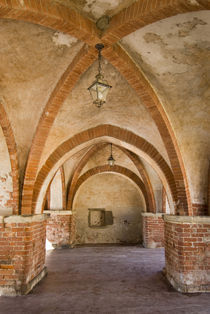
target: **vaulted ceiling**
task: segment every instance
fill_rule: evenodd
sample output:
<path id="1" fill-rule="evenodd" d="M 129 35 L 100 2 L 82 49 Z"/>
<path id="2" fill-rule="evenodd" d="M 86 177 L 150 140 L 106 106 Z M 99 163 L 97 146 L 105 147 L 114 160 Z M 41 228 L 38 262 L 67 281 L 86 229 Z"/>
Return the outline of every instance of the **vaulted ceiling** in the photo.
<path id="1" fill-rule="evenodd" d="M 14 201 L 11 205 L 16 213 L 21 199 L 23 213 L 39 212 L 44 200 L 48 186 L 57 170 L 62 166 L 65 174 L 66 186 L 70 186 L 71 181 L 81 162 L 90 151 L 80 175 L 92 168 L 104 166 L 109 154 L 109 143 L 114 143 L 114 156 L 120 166 L 132 171 L 147 185 L 151 204 L 155 194 L 156 202 L 163 185 L 167 192 L 171 206 L 181 203 L 187 213 L 192 214 L 192 204 L 206 204 L 208 171 L 210 152 L 209 138 L 210 130 L 210 98 L 209 89 L 210 42 L 209 38 L 210 28 L 210 2 L 202 0 L 176 1 L 150 0 L 128 1 L 90 0 L 6 1 L 0 0 L 0 96 L 2 107 L 0 115 L 2 128 L 1 139 L 1 178 L 5 177 L 7 182 L 4 195 L 10 191 L 13 195 Z M 97 72 L 97 52 L 94 45 L 99 42 L 104 42 L 102 69 L 105 77 L 112 86 L 106 102 L 100 109 L 93 105 L 87 88 L 94 79 Z M 140 162 L 149 181 L 142 177 L 137 165 Z M 22 196 L 18 197 L 18 190 L 23 191 Z M 102 23 L 109 20 L 108 26 Z M 101 19 L 105 14 L 108 18 Z"/>

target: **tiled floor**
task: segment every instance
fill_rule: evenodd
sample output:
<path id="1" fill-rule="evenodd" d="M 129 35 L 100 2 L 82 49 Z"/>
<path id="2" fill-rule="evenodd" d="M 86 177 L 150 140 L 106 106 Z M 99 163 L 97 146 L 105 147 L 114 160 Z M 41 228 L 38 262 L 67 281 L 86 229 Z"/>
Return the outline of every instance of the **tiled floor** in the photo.
<path id="1" fill-rule="evenodd" d="M 27 314 L 31 313 L 35 313 L 39 314 L 44 313 L 113 313 L 126 313 L 130 314 L 137 313 L 168 313 L 172 314 L 189 313 L 189 314 L 210 313 L 210 294 L 183 295 L 173 290 L 165 280 L 161 272 L 164 265 L 164 251 L 161 249 L 146 249 L 136 246 L 98 246 L 96 247 L 83 247 L 72 249 L 56 250 L 49 252 L 47 258 L 48 276 L 34 289 L 32 293 L 26 296 L 13 298 L 5 297 L 0 297 L 0 313 L 23 313 Z"/>

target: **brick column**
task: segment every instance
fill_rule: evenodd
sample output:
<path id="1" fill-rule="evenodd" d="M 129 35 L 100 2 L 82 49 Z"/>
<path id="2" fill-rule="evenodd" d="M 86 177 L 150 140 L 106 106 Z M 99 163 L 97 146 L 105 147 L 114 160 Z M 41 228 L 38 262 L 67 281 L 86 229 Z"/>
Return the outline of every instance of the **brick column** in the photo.
<path id="1" fill-rule="evenodd" d="M 143 243 L 144 247 L 149 248 L 151 248 L 164 247 L 164 225 L 163 214 L 161 213 L 142 213 L 143 235 Z"/>
<path id="2" fill-rule="evenodd" d="M 70 245 L 70 228 L 72 212 L 71 211 L 63 210 L 57 211 L 52 210 L 48 210 L 43 212 L 48 215 L 47 221 L 46 234 L 47 238 L 52 244 L 55 248 L 60 248 L 69 247 Z"/>
<path id="3" fill-rule="evenodd" d="M 164 215 L 165 225 L 165 244 L 166 266 L 166 274 L 167 278 L 174 288 L 181 292 L 203 292 L 210 291 L 210 217 L 198 216 L 197 217 Z"/>
<path id="4" fill-rule="evenodd" d="M 6 217 L 0 216 L 0 295 L 12 296 L 26 294 L 46 275 L 45 258 L 45 250 L 46 228 L 45 215 L 35 215 L 26 217 L 20 216 L 14 216 Z"/>

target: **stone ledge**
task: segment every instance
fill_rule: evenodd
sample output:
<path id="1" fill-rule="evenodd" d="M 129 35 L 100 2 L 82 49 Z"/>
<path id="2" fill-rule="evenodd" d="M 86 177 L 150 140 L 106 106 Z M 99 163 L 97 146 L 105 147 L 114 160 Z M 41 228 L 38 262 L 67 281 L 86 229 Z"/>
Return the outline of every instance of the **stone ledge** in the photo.
<path id="1" fill-rule="evenodd" d="M 45 209 L 44 214 L 49 214 L 64 215 L 72 215 L 72 211 L 70 210 L 59 210 L 61 211 L 57 210 L 46 210 Z"/>
<path id="2" fill-rule="evenodd" d="M 210 216 L 182 216 L 170 215 L 164 214 L 163 217 L 165 222 L 175 223 L 182 224 L 180 223 L 187 224 L 185 223 L 194 224 L 201 223 L 210 224 Z"/>
<path id="3" fill-rule="evenodd" d="M 38 215 L 24 216 L 20 215 L 4 216 L 0 216 L 0 223 L 26 223 L 39 222 L 44 221 L 46 220 L 46 216 L 44 214 L 40 214 Z"/>
<path id="4" fill-rule="evenodd" d="M 178 291 L 182 293 L 205 293 L 210 292 L 210 285 L 209 283 L 205 284 L 197 285 L 199 284 L 190 283 L 192 284 L 187 284 L 176 279 L 170 274 L 166 271 L 166 277 L 170 284 Z M 195 276 L 194 272 L 192 275 L 193 276 Z M 188 275 L 189 277 L 189 274 Z"/>
<path id="5" fill-rule="evenodd" d="M 166 214 L 162 213 L 149 213 L 145 212 L 140 214 L 143 216 L 148 217 L 162 217 Z"/>

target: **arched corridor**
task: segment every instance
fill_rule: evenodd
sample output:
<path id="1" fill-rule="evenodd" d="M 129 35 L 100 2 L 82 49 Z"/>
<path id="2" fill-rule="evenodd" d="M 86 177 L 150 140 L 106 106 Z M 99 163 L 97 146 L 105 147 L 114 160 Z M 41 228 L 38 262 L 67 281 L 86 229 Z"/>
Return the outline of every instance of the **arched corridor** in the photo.
<path id="1" fill-rule="evenodd" d="M 101 303 L 120 295 L 126 307 L 119 313 L 129 313 L 130 300 L 136 298 L 134 313 L 142 308 L 139 302 L 147 299 L 149 289 L 154 292 L 154 299 L 167 306 L 171 302 L 162 303 L 164 292 L 173 302 L 173 295 L 178 305 L 180 297 L 184 304 L 180 311 L 187 311 L 187 297 L 168 290 L 169 285 L 181 293 L 205 293 L 199 298 L 206 302 L 206 293 L 210 291 L 210 109 L 209 92 L 210 4 L 208 0 L 0 0 L 0 217 L 0 296 L 18 296 L 43 290 L 61 272 L 63 277 L 68 269 L 68 262 L 73 265 L 68 279 L 76 284 L 79 292 L 83 284 L 75 279 L 83 273 L 83 261 L 93 259 L 99 270 L 94 280 L 100 279 L 102 287 L 94 282 L 92 288 Z M 114 289 L 103 299 L 102 290 L 106 291 L 103 263 L 107 267 Z M 81 297 L 80 292 L 69 301 L 73 309 L 77 310 L 77 299 Z M 46 238 L 55 250 L 46 258 Z M 118 279 L 119 292 L 113 280 L 116 271 L 122 272 Z M 129 276 L 131 270 L 131 279 L 127 287 L 121 285 Z M 163 247 L 166 261 L 161 264 L 156 263 L 159 257 L 163 262 Z M 53 260 L 61 257 L 59 270 Z M 102 244 L 101 248 L 78 247 Z M 126 264 L 112 266 L 116 259 Z M 90 305 L 90 311 L 98 312 L 98 308 Z M 146 272 L 144 278 L 138 277 L 141 270 Z M 158 282 L 153 290 L 152 276 Z M 99 256 L 103 256 L 101 264 L 95 262 Z M 160 272 L 165 267 L 165 282 Z M 91 304 L 94 292 L 87 295 Z M 75 265 L 74 259 L 79 259 L 81 264 Z M 110 263 L 106 265 L 106 251 Z M 118 300 L 113 306 L 117 312 Z M 151 260 L 146 271 L 148 256 Z M 197 310 L 192 307 L 189 312 Z"/>

